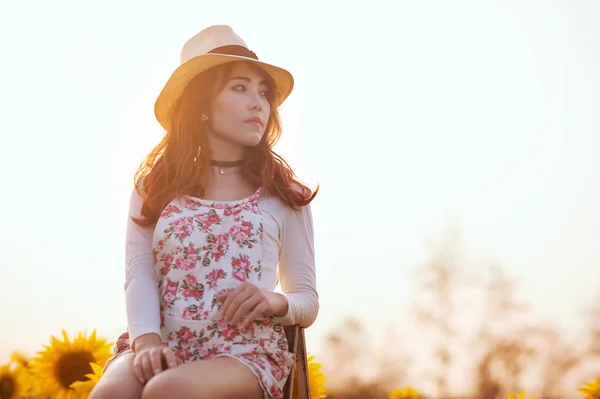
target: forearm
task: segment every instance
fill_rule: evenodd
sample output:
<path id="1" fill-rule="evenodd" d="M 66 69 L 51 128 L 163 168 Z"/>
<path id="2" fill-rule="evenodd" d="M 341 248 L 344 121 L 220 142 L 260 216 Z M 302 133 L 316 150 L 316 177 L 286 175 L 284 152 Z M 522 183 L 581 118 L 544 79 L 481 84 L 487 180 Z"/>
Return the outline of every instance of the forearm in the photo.
<path id="1" fill-rule="evenodd" d="M 147 274 L 140 274 L 130 279 L 125 289 L 128 328 L 132 347 L 138 338 L 150 334 L 155 336 L 160 340 L 160 314 L 159 297 L 155 279 L 151 276 Z"/>
<path id="2" fill-rule="evenodd" d="M 127 222 L 126 243 L 125 253 L 126 257 L 126 266 L 125 270 L 126 280 L 124 285 L 125 293 L 127 319 L 131 345 L 133 346 L 138 337 L 152 333 L 160 338 L 160 307 L 157 276 L 154 269 L 155 265 L 153 255 L 152 243 L 154 228 L 150 226 L 141 226 L 132 221 L 131 217 L 140 218 L 141 198 L 134 189 L 131 194 L 129 218 Z"/>
<path id="3" fill-rule="evenodd" d="M 316 275 L 312 218 L 310 206 L 306 206 L 295 212 L 290 210 L 286 219 L 283 234 L 282 248 L 279 265 L 281 289 L 287 302 L 287 313 L 280 307 L 277 321 L 285 325 L 296 324 L 306 328 L 313 324 L 317 317 L 319 309 L 319 303 L 316 285 Z"/>

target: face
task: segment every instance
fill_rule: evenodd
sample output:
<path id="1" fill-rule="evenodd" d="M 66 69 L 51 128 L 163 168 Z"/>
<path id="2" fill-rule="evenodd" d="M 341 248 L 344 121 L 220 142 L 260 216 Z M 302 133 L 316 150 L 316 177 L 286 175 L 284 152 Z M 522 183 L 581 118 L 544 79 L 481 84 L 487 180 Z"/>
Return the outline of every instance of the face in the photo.
<path id="1" fill-rule="evenodd" d="M 243 63 L 236 64 L 230 74 L 226 77 L 222 90 L 218 92 L 211 105 L 211 111 L 208 115 L 213 139 L 236 146 L 254 146 L 258 144 L 264 135 L 270 113 L 268 86 L 260 73 Z"/>

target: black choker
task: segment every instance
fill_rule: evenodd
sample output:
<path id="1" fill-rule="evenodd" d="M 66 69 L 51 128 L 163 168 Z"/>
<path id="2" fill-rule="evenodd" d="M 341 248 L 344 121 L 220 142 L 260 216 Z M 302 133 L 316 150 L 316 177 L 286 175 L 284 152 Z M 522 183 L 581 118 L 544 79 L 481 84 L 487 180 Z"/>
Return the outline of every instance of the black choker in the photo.
<path id="1" fill-rule="evenodd" d="M 242 166 L 244 163 L 244 159 L 240 160 L 234 161 L 221 161 L 211 160 L 210 162 L 212 166 L 216 166 L 220 168 L 219 172 L 222 176 L 224 173 L 224 168 Z"/>

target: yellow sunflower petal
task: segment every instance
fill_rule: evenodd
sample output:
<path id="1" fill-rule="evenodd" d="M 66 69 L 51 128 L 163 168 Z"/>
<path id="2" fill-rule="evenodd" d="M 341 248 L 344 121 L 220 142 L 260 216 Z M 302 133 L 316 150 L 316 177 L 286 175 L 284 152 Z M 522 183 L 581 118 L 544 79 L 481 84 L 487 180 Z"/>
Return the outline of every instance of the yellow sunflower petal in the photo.
<path id="1" fill-rule="evenodd" d="M 506 399 L 534 399 L 538 398 L 535 396 L 537 395 L 527 396 L 525 392 L 521 392 L 517 395 L 511 392 L 506 397 Z"/>
<path id="2" fill-rule="evenodd" d="M 389 399 L 417 399 L 419 395 L 417 390 L 410 386 L 403 389 L 394 389 L 390 394 Z"/>
<path id="3" fill-rule="evenodd" d="M 88 381 L 84 382 L 80 381 L 75 381 L 77 382 L 72 383 L 70 387 L 75 390 L 76 393 L 81 394 L 87 393 L 89 394 L 95 386 L 96 385 L 96 381 Z"/>
<path id="4" fill-rule="evenodd" d="M 21 352 L 17 351 L 13 351 L 11 354 L 10 359 L 10 363 L 11 363 L 25 367 L 28 367 L 30 360 L 26 355 Z"/>
<path id="5" fill-rule="evenodd" d="M 595 381 L 585 382 L 583 382 L 584 387 L 578 388 L 578 391 L 584 394 L 585 395 L 583 399 L 600 399 L 600 379 L 596 379 Z"/>
<path id="6" fill-rule="evenodd" d="M 91 365 L 94 375 L 98 376 L 102 376 L 103 369 L 104 368 L 95 363 L 91 363 Z"/>
<path id="7" fill-rule="evenodd" d="M 69 386 L 74 389 L 76 393 L 90 393 L 100 379 L 102 375 L 103 368 L 98 365 L 99 364 L 93 363 L 89 363 L 94 373 L 86 374 L 85 378 L 86 377 L 90 379 L 87 381 L 76 381 Z"/>
<path id="8" fill-rule="evenodd" d="M 319 399 L 323 399 L 327 397 L 327 393 L 328 391 L 325 385 L 326 377 L 324 373 L 320 371 L 322 365 L 314 361 L 315 357 L 314 355 L 307 354 L 308 373 L 309 383 L 309 387 L 310 393 L 312 398 Z M 297 389 L 294 389 L 293 396 L 294 399 L 298 399 L 298 394 Z"/>

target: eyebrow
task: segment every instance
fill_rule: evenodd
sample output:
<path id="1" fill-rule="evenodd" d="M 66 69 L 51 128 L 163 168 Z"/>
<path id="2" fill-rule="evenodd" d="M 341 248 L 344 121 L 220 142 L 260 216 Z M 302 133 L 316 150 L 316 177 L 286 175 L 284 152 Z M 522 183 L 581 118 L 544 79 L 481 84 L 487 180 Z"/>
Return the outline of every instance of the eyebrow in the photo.
<path id="1" fill-rule="evenodd" d="M 237 76 L 233 76 L 228 79 L 229 81 L 234 80 L 241 80 L 245 81 L 249 83 L 253 82 L 252 81 L 251 79 L 247 77 Z M 261 84 L 265 84 L 266 86 L 267 82 L 264 80 L 262 80 L 258 83 Z"/>

